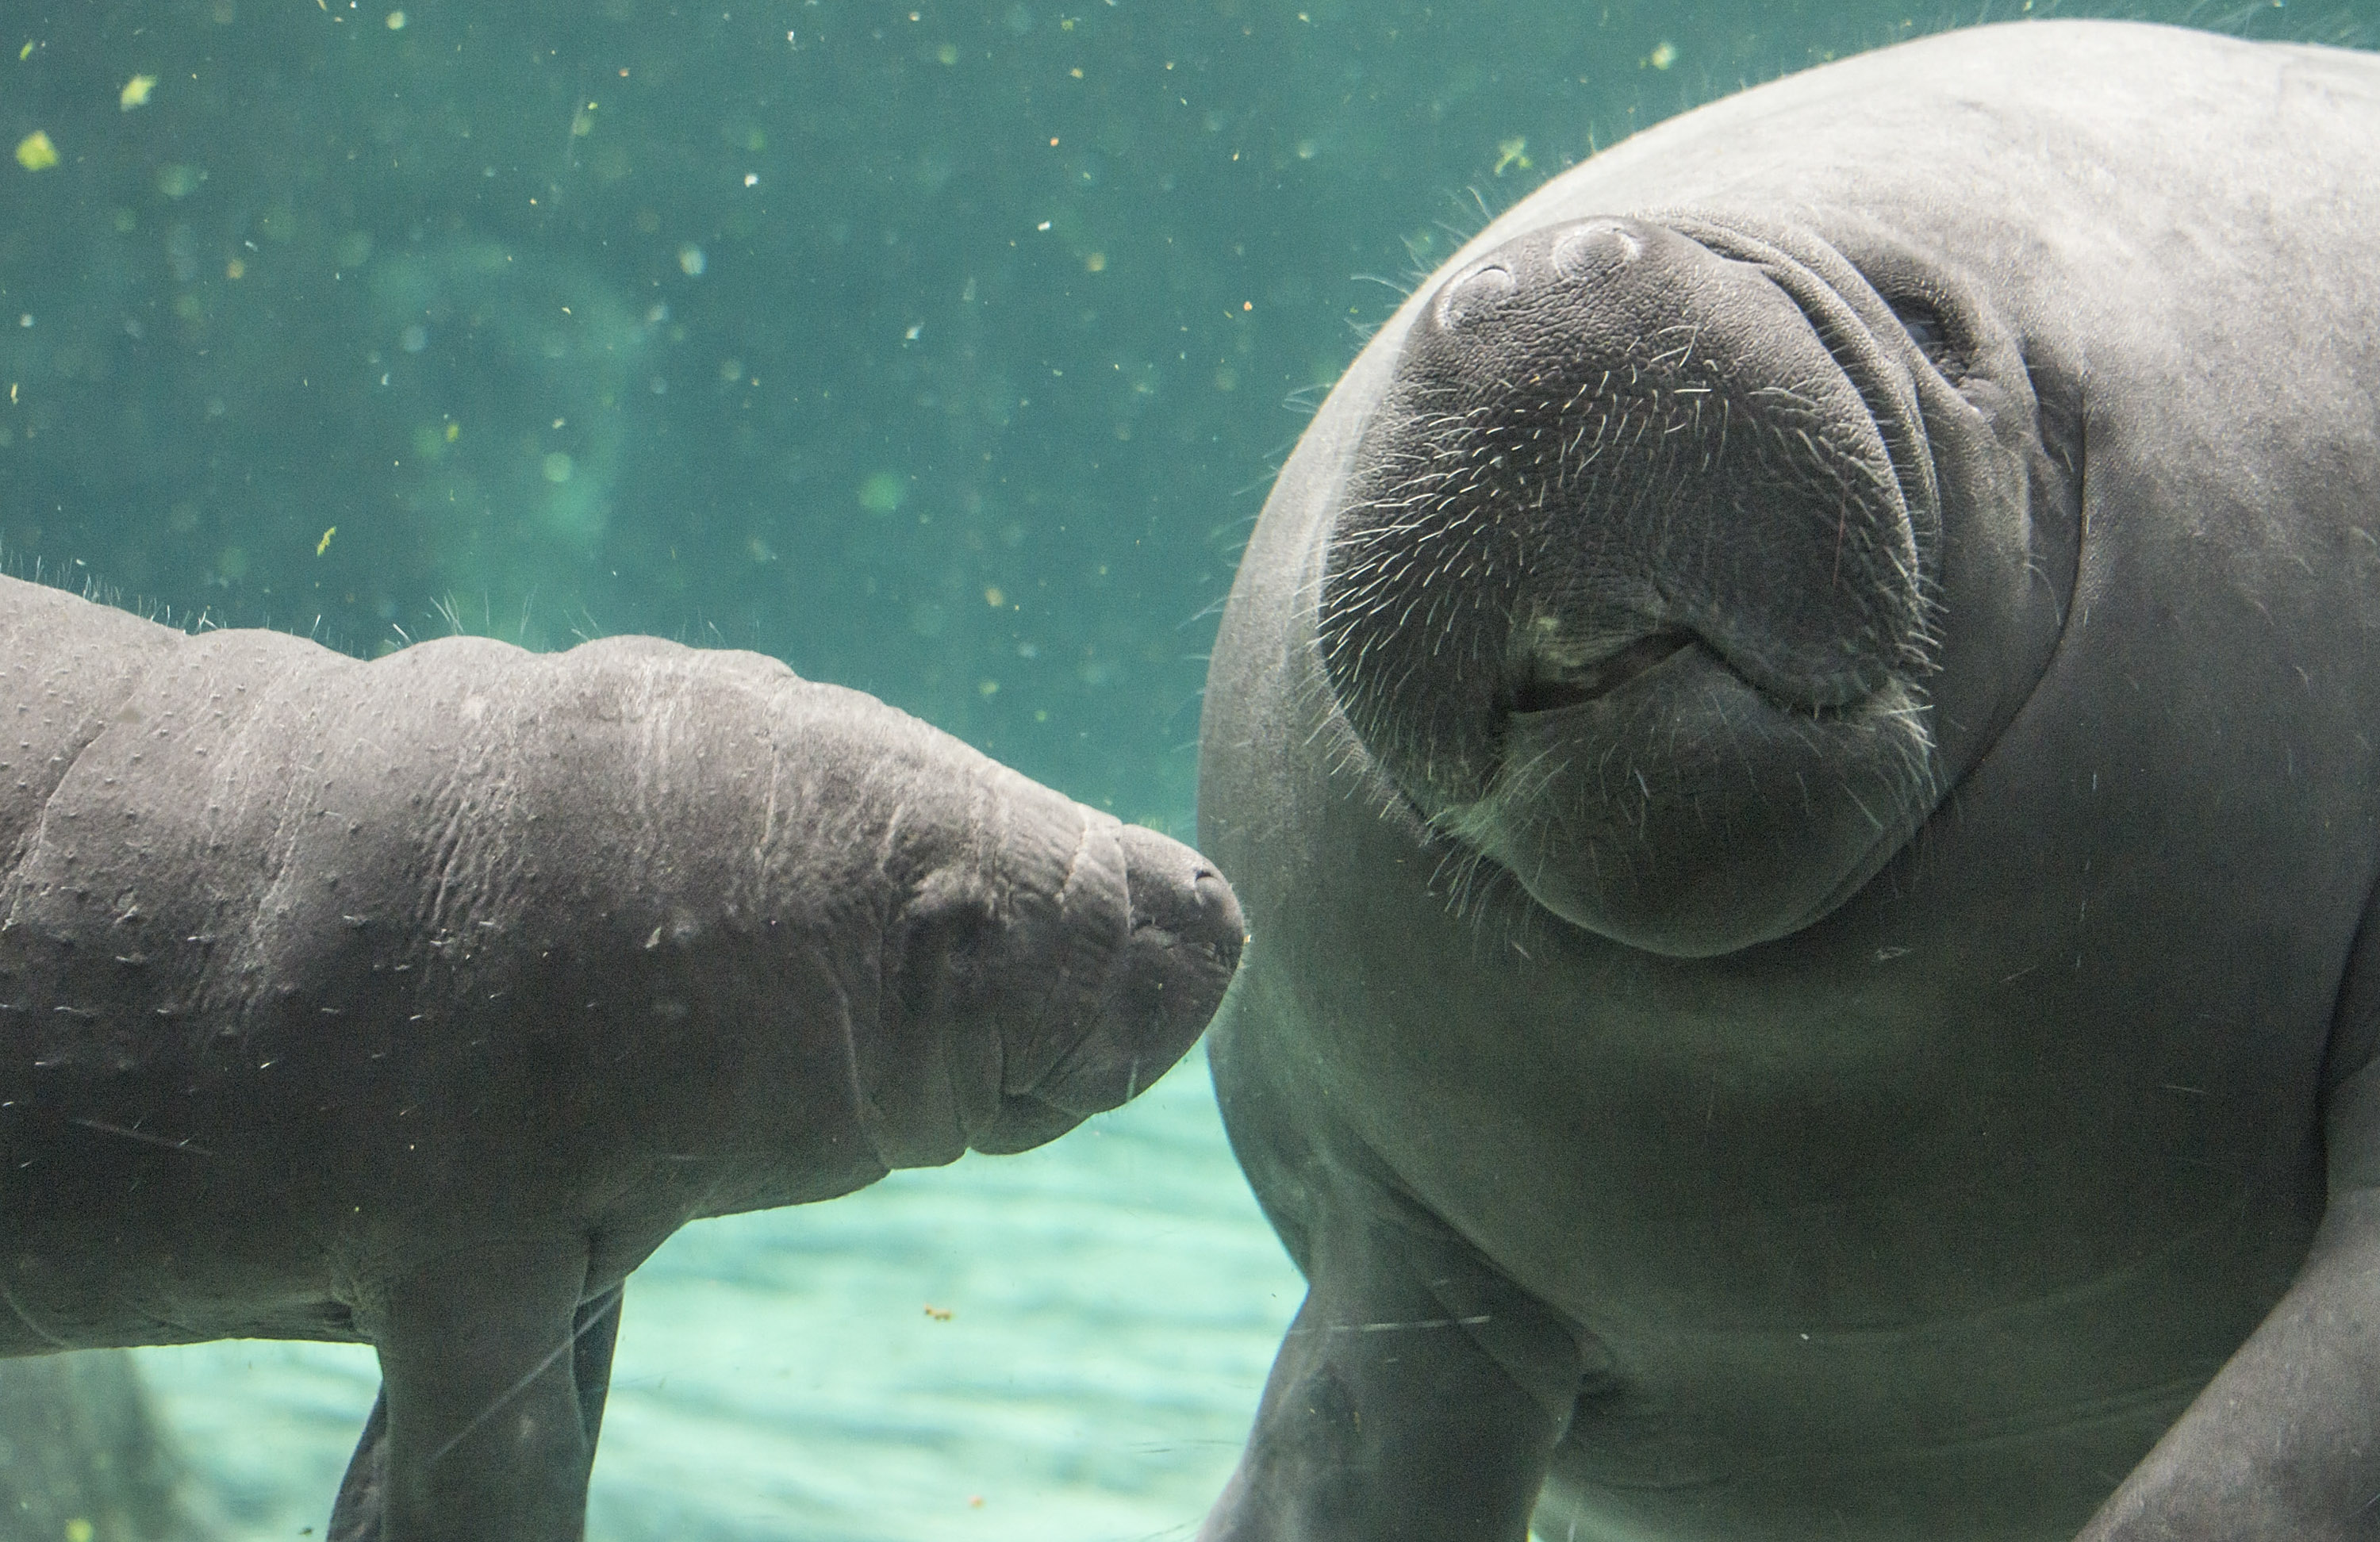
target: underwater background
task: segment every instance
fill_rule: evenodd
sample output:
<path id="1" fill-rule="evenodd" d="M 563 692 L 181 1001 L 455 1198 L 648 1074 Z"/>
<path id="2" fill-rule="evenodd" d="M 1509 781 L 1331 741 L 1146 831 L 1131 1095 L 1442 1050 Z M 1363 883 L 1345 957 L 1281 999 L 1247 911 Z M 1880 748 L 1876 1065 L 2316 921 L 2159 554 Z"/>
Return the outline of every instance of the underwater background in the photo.
<path id="1" fill-rule="evenodd" d="M 547 650 L 624 631 L 773 653 L 805 674 L 871 690 L 1075 796 L 1189 839 L 1204 659 L 1237 555 L 1278 463 L 1369 328 L 1485 219 L 1604 143 L 1742 85 L 1920 32 L 2030 15 L 2128 15 L 2261 37 L 2371 44 L 2380 5 L 1969 5 L 1952 11 L 1864 0 L 1570 4 L 1543 0 L 986 0 L 964 5 L 845 0 L 5 0 L 0 31 L 0 565 L 192 626 L 272 625 L 367 657 L 460 629 Z M 1038 1152 L 905 1174 L 830 1204 L 688 1227 L 631 1281 L 590 1506 L 593 1541 L 1187 1538 L 1229 1471 L 1300 1285 L 1232 1166 L 1197 1055 L 1136 1102 Z M 366 1348 L 243 1342 L 141 1353 L 140 1368 L 192 1474 L 192 1506 L 226 1540 L 318 1535 L 378 1378 Z"/>

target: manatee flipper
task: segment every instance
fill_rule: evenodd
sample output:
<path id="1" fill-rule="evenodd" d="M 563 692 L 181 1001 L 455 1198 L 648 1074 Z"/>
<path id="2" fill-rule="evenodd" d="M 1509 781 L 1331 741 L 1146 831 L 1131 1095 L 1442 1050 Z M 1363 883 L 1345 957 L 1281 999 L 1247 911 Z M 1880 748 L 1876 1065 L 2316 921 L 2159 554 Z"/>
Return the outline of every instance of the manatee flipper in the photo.
<path id="1" fill-rule="evenodd" d="M 1372 1185 L 1333 1182 L 1301 1262 L 1310 1288 L 1269 1376 L 1244 1460 L 1200 1533 L 1200 1542 L 1361 1542 L 1460 1536 L 1488 1542 L 1524 1542 L 1540 1484 L 1578 1396 L 1583 1361 L 1577 1335 L 1501 1275 L 1442 1224 Z"/>
<path id="2" fill-rule="evenodd" d="M 625 1284 L 613 1287 L 580 1304 L 573 1323 L 573 1373 L 586 1442 L 590 1457 L 599 1439 L 605 1404 Z"/>
<path id="3" fill-rule="evenodd" d="M 382 1532 L 382 1499 L 385 1477 L 385 1440 L 387 1423 L 387 1396 L 384 1383 L 377 1395 L 359 1440 L 344 1476 L 325 1534 L 326 1542 L 379 1542 Z"/>
<path id="4" fill-rule="evenodd" d="M 376 1400 L 341 1485 L 326 1533 L 326 1542 L 381 1542 L 382 1523 L 382 1498 L 386 1469 L 387 1395 L 384 1383 Z M 623 1287 L 618 1285 L 579 1305 L 573 1325 L 572 1371 L 582 1427 L 589 1457 L 599 1438 L 618 1323 Z"/>
<path id="5" fill-rule="evenodd" d="M 2380 1405 L 2380 1341 L 2370 1326 L 2380 1317 L 2380 1059 L 2374 1059 L 2328 1092 L 2323 1130 L 2328 1193 L 2324 1217 L 2305 1261 L 2287 1293 L 2083 1529 L 2077 1542 L 2125 1542 L 2169 1536 L 2372 1537 L 2380 1532 L 2380 1459 L 2371 1446 L 2372 1411 Z"/>
<path id="6" fill-rule="evenodd" d="M 617 1287 L 582 1303 L 586 1255 L 576 1248 L 449 1257 L 390 1284 L 379 1349 L 383 1385 L 341 1488 L 327 1536 L 342 1542 L 464 1542 L 494 1535 L 531 1542 L 575 1542 L 582 1535 L 585 1495 L 617 1322 Z"/>

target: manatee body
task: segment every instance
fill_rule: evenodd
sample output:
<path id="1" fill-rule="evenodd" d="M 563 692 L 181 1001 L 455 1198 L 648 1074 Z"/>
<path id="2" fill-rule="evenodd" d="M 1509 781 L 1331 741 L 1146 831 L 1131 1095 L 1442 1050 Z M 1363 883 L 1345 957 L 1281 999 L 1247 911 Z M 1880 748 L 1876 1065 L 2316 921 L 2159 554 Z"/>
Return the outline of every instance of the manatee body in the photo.
<path id="1" fill-rule="evenodd" d="M 2368 941 L 2380 826 L 2380 57 L 2123 24 L 2036 23 L 1953 32 L 1813 70 L 1688 113 L 1571 170 L 1497 221 L 1411 298 L 1353 366 L 1282 472 L 1244 562 L 1213 661 L 1202 738 L 1201 844 L 1237 881 L 1256 941 L 1209 1048 L 1233 1147 L 1311 1288 L 1274 1367 L 1243 1463 L 1201 1535 L 1212 1542 L 1455 1542 L 1606 1539 L 2309 1538 L 2380 1535 L 2380 950 Z"/>
<path id="2" fill-rule="evenodd" d="M 191 1503 L 190 1480 L 174 1443 L 155 1415 L 132 1355 L 119 1350 L 0 1360 L 0 1536 L 62 1542 L 80 1535 L 91 1542 L 214 1542 L 221 1533 L 201 1515 L 212 1506 Z"/>
<path id="3" fill-rule="evenodd" d="M 273 632 L 179 633 L 47 589 L 0 580 L 0 1355 L 248 1336 L 370 1342 L 384 1382 L 330 1532 L 401 1542 L 577 1537 L 625 1276 L 689 1219 L 834 1197 L 900 1168 L 1033 1147 L 1148 1086 L 1195 1041 L 1232 973 L 1243 932 L 1231 890 L 1187 847 L 1072 802 L 863 694 L 803 681 L 773 660 L 622 637 L 541 658 L 479 638 L 428 643 L 367 664 Z"/>

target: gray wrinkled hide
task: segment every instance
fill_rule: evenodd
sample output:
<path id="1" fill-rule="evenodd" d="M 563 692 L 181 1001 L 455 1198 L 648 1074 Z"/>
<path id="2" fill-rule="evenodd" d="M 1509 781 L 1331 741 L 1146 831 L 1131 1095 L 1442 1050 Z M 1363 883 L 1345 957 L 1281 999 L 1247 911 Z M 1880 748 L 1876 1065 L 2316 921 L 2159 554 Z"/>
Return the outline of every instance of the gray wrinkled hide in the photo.
<path id="1" fill-rule="evenodd" d="M 1717 1542 L 2380 1537 L 2380 951 L 2370 943 L 2380 825 L 2380 58 L 2127 24 L 1998 26 L 1932 37 L 1753 89 L 1648 130 L 1565 174 L 1497 220 L 1408 302 L 1353 365 L 1284 468 L 1248 548 L 1214 654 L 1202 735 L 1200 840 L 1239 883 L 1257 942 L 1209 1047 L 1233 1148 L 1310 1287 L 1207 1542 Z M 1441 495 L 1415 479 L 1442 459 L 1486 483 L 1536 450 L 1499 416 L 1562 368 L 1559 322 L 1646 316 L 1645 369 L 1720 350 L 1725 380 L 1753 384 L 1764 314 L 1813 430 L 1903 431 L 1862 506 L 1824 521 L 1810 499 L 1703 498 L 1710 460 L 1595 437 L 1599 372 L 1547 390 L 1546 478 Z M 1815 762 L 1880 679 L 1905 690 L 1926 774 L 1887 804 Z M 1931 636 L 1915 648 L 1824 586 L 1880 580 L 1919 564 Z M 1580 290 L 1622 271 L 1674 277 L 1669 312 Z M 1328 661 L 1317 621 L 1335 561 L 1366 563 Z M 1641 671 L 1618 622 L 1634 605 L 1678 644 Z M 1532 604 L 1575 657 L 1512 662 L 1532 646 Z M 1952 348 L 1898 320 L 1910 299 L 1944 318 Z M 1383 419 L 1433 399 L 1462 407 L 1419 426 Z M 1892 561 L 1833 563 L 1835 540 L 1863 540 Z M 1713 559 L 1686 581 L 1657 565 L 1679 550 Z M 1793 650 L 1838 644 L 1835 679 Z"/>
<path id="2" fill-rule="evenodd" d="M 1146 1087 L 1192 1044 L 1232 975 L 1242 934 L 1230 888 L 1190 850 L 1066 799 L 863 694 L 803 681 L 775 661 L 627 637 L 543 658 L 484 639 L 449 638 L 366 664 L 272 632 L 179 633 L 55 591 L 0 579 L 0 1354 L 247 1336 L 370 1341 L 385 1382 L 327 1535 L 393 1541 L 577 1536 L 626 1273 L 686 1220 L 841 1196 L 896 1168 L 1028 1148 Z"/>

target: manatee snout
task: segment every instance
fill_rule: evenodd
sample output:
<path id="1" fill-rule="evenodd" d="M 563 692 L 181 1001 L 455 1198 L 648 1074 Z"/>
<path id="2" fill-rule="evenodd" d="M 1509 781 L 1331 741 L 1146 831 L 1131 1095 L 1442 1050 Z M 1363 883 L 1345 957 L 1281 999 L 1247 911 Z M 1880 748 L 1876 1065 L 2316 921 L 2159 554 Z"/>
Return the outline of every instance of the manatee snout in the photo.
<path id="1" fill-rule="evenodd" d="M 970 1123 L 965 1144 L 988 1155 L 1022 1151 L 1054 1138 L 1092 1114 L 1115 1109 L 1146 1089 L 1187 1052 L 1217 1010 L 1238 965 L 1245 928 L 1236 897 L 1217 868 L 1194 850 L 1155 832 L 1067 804 L 1078 824 L 1059 869 L 1034 865 L 1050 886 L 1040 901 L 1019 906 L 987 986 L 1004 1045 L 995 1103 Z"/>
<path id="2" fill-rule="evenodd" d="M 1245 928 L 1236 896 L 1218 870 L 1193 849 L 1142 826 L 1124 826 L 1121 832 L 1129 914 L 1128 932 L 1099 991 L 1097 1025 L 1036 1089 L 1038 1098 L 1077 1118 L 1118 1107 L 1145 1088 L 1189 1050 L 1217 1009 L 1238 965 Z"/>
<path id="3" fill-rule="evenodd" d="M 1455 802 L 1479 792 L 1501 713 L 1571 706 L 1609 693 L 1690 642 L 1785 709 L 1838 710 L 1873 696 L 1925 657 L 1920 528 L 1932 529 L 1930 482 L 1896 460 L 1919 447 L 1913 404 L 1888 388 L 1892 364 L 1863 342 L 1861 318 L 1808 267 L 1717 228 L 1704 240 L 1638 220 L 1594 220 L 1528 234 L 1461 268 L 1427 298 L 1406 336 L 1389 393 L 1364 436 L 1349 496 L 1335 521 L 1320 621 L 1336 683 L 1360 729 L 1395 753 L 1416 737 L 1424 780 Z"/>
<path id="4" fill-rule="evenodd" d="M 1464 262 L 1418 301 L 1329 525 L 1316 631 L 1333 693 L 1373 760 L 1427 820 L 1512 872 L 1539 905 L 1577 924 L 1658 952 L 1704 954 L 1781 933 L 1830 904 L 1906 826 L 1927 782 L 1921 682 L 1930 667 L 1929 576 L 1939 548 L 1937 492 L 1911 370 L 1925 358 L 1876 292 L 1832 250 L 1792 249 L 1715 219 L 1570 221 L 1523 235 Z"/>

